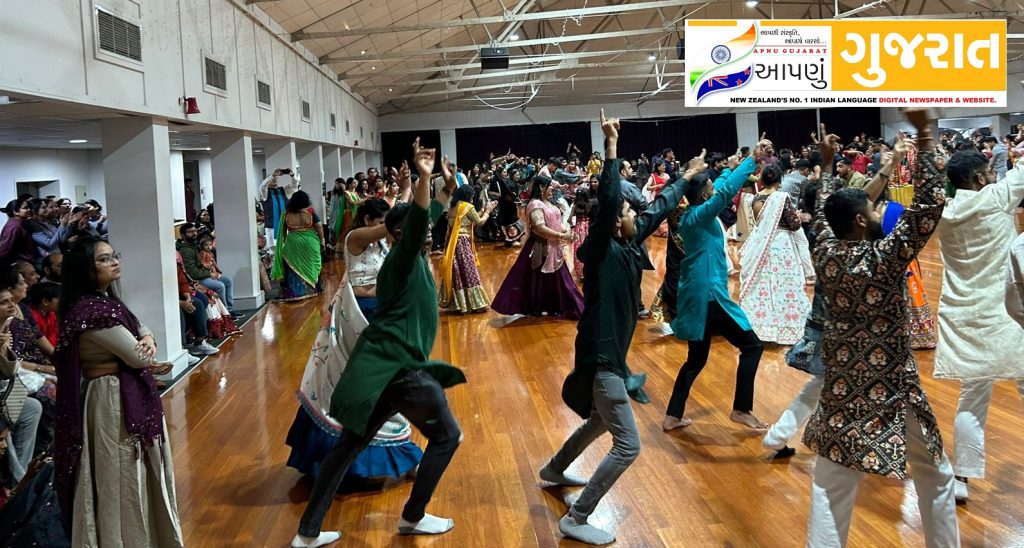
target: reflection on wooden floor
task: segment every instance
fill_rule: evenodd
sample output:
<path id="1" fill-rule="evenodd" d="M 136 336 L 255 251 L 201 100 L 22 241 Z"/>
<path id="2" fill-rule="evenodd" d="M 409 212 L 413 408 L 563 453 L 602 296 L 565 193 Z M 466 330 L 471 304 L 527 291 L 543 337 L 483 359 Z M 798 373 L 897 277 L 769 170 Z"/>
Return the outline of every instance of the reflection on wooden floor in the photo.
<path id="1" fill-rule="evenodd" d="M 523 319 L 501 328 L 492 325 L 499 317 L 492 312 L 471 316 L 442 316 L 433 356 L 461 366 L 470 381 L 447 392 L 465 437 L 428 511 L 457 521 L 453 532 L 437 538 L 399 538 L 394 530 L 410 484 L 382 492 L 336 498 L 324 526 L 344 531 L 342 546 L 428 545 L 474 547 L 553 546 L 566 543 L 557 531 L 557 521 L 566 509 L 564 498 L 576 490 L 541 489 L 536 473 L 580 420 L 560 400 L 560 384 L 571 367 L 575 323 L 545 319 Z M 790 547 L 804 544 L 813 458 L 803 445 L 789 462 L 769 462 L 759 436 L 729 421 L 737 353 L 723 340 L 715 339 L 709 364 L 695 387 L 688 408 L 696 422 L 689 428 L 666 436 L 659 427 L 676 373 L 686 354 L 685 344 L 662 335 L 653 321 L 639 323 L 629 358 L 633 370 L 646 372 L 651 404 L 634 406 L 644 448 L 640 456 L 598 508 L 591 521 L 617 535 L 619 546 L 745 546 Z M 244 328 L 245 335 L 225 346 L 164 396 L 175 462 L 179 509 L 188 546 L 286 546 L 295 532 L 311 483 L 285 464 L 290 449 L 283 442 L 297 409 L 296 392 L 319 321 L 319 301 L 270 306 Z M 971 503 L 958 509 L 964 546 L 1024 546 L 1024 465 L 1021 461 L 1022 404 L 1009 382 L 997 384 L 987 426 L 988 478 L 971 482 Z M 861 485 L 850 535 L 850 546 L 923 546 L 923 538 L 913 485 L 872 476 Z M 808 378 L 783 364 L 783 347 L 766 350 L 757 378 L 755 414 L 772 423 Z M 952 450 L 952 425 L 959 385 L 933 380 L 931 351 L 917 353 L 924 385 L 938 417 L 948 452 Z M 488 244 L 479 245 L 485 286 L 492 296 L 518 253 Z M 942 277 L 936 242 L 932 242 L 921 257 L 930 303 L 935 307 Z M 595 444 L 570 471 L 589 476 L 610 445 L 607 437 Z M 661 279 L 661 272 L 646 272 L 642 296 L 649 303 Z M 652 238 L 651 251 L 656 264 L 663 265 L 664 239 Z M 332 263 L 325 275 L 333 292 L 341 263 Z"/>

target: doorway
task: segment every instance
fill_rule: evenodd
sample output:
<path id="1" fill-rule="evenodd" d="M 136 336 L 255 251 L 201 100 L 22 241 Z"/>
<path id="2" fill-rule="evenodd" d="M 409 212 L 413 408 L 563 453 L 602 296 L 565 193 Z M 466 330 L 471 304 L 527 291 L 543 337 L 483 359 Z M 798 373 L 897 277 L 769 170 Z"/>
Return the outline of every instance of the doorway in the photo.
<path id="1" fill-rule="evenodd" d="M 199 176 L 199 162 L 196 160 L 187 160 L 183 162 L 183 174 L 186 179 L 191 179 L 191 182 L 186 182 L 185 193 L 185 200 L 186 220 L 189 222 L 195 222 L 198 212 L 201 208 L 201 188 Z"/>
<path id="2" fill-rule="evenodd" d="M 41 181 L 16 181 L 16 191 L 18 196 L 28 195 L 34 198 L 44 198 L 49 196 L 56 197 L 60 197 L 60 187 L 59 180 L 45 180 Z"/>

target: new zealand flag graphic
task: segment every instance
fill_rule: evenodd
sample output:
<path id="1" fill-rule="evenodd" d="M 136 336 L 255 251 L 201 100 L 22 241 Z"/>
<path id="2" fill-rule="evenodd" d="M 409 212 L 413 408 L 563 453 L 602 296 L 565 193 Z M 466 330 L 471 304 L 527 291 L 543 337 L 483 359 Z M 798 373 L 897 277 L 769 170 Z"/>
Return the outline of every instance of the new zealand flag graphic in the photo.
<path id="1" fill-rule="evenodd" d="M 699 102 L 701 98 L 709 94 L 730 89 L 736 89 L 747 84 L 751 78 L 751 66 L 745 69 L 734 73 L 716 76 L 712 76 L 702 83 L 697 92 L 696 100 Z"/>

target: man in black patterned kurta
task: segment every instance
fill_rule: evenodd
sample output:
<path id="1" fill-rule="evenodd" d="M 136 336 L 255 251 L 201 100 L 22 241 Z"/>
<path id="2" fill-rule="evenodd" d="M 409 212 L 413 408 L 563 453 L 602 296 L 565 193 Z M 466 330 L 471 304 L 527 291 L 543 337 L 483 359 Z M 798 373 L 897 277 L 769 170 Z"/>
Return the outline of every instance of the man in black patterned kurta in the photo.
<path id="1" fill-rule="evenodd" d="M 910 346 L 905 271 L 935 230 L 944 206 L 944 176 L 934 167 L 929 119 L 923 111 L 907 111 L 907 116 L 917 130 L 918 157 L 913 204 L 904 211 L 893 231 L 883 239 L 880 220 L 862 190 L 845 187 L 824 199 L 824 195 L 838 186 L 839 180 L 830 176 L 824 179 L 815 222 L 818 239 L 814 254 L 815 269 L 830 313 L 823 332 L 822 355 L 826 375 L 820 401 L 806 429 L 804 443 L 818 454 L 814 470 L 807 546 L 845 546 L 858 485 L 865 472 L 905 480 L 908 460 L 911 464 L 927 546 L 959 546 L 959 538 L 951 467 L 943 451 L 940 433 L 920 380 Z M 831 166 L 833 136 L 828 136 L 822 149 L 824 166 Z"/>

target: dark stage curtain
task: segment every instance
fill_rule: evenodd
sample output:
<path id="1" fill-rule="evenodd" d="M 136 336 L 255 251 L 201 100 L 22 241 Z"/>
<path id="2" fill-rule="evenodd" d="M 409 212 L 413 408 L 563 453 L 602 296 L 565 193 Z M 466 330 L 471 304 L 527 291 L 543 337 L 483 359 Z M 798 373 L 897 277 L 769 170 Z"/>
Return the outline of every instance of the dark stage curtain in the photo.
<path id="1" fill-rule="evenodd" d="M 412 164 L 412 145 L 416 137 L 420 137 L 421 146 L 438 149 L 437 158 L 441 158 L 445 152 L 440 149 L 440 132 L 436 130 L 425 130 L 423 131 L 386 132 L 381 134 L 382 150 L 382 155 L 384 166 L 398 168 L 403 160 L 410 162 L 410 168 L 415 174 L 415 168 Z M 435 169 L 439 172 L 439 168 Z"/>
<path id="2" fill-rule="evenodd" d="M 492 152 L 497 156 L 503 156 L 510 150 L 518 156 L 536 158 L 565 157 L 567 145 L 572 142 L 580 151 L 580 158 L 586 160 L 591 153 L 590 146 L 590 128 L 588 122 L 572 122 L 568 123 L 543 124 L 523 126 L 504 126 L 456 129 L 456 136 L 459 166 L 468 172 L 474 164 L 486 162 Z"/>
<path id="3" fill-rule="evenodd" d="M 798 152 L 803 145 L 811 143 L 810 133 L 817 130 L 817 117 L 814 109 L 802 109 L 802 110 L 768 111 L 758 113 L 758 134 L 767 133 L 766 137 L 772 141 L 776 151 L 787 148 L 794 150 Z M 744 146 L 752 146 L 752 144 L 745 143 Z"/>
<path id="4" fill-rule="evenodd" d="M 828 132 L 838 135 L 842 143 L 847 144 L 852 142 L 854 137 L 863 132 L 869 137 L 878 137 L 882 136 L 880 109 L 875 107 L 866 107 L 862 108 L 852 107 L 842 107 L 840 108 L 824 108 L 820 110 L 820 117 Z"/>
<path id="5" fill-rule="evenodd" d="M 709 155 L 714 152 L 729 154 L 735 152 L 737 145 L 735 114 L 712 114 L 708 115 L 641 120 L 620 120 L 621 129 L 618 152 L 621 157 L 633 160 L 637 158 L 643 153 L 649 158 L 667 148 L 671 148 L 675 153 L 676 159 L 684 164 L 691 158 L 699 154 L 702 147 L 706 148 Z"/>

